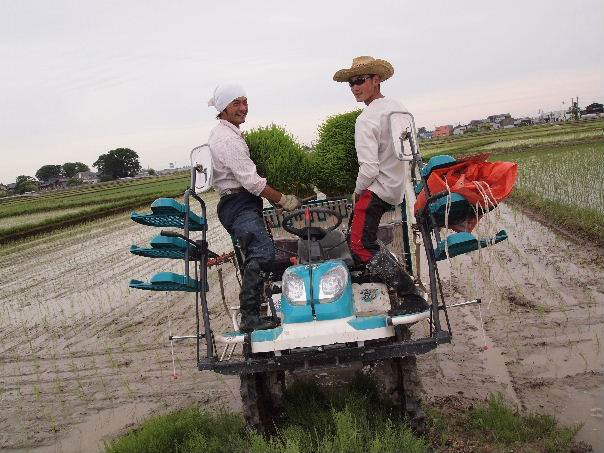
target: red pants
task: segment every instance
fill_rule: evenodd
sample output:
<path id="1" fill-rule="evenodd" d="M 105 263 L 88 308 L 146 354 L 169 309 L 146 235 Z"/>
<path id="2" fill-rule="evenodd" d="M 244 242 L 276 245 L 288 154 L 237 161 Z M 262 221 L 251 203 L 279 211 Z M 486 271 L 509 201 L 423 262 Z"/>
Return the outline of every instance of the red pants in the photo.
<path id="1" fill-rule="evenodd" d="M 379 246 L 377 242 L 377 233 L 381 217 L 391 206 L 369 190 L 365 190 L 361 195 L 358 201 L 355 205 L 350 237 L 350 248 L 352 253 L 357 260 L 363 263 L 368 263 L 379 250 Z"/>

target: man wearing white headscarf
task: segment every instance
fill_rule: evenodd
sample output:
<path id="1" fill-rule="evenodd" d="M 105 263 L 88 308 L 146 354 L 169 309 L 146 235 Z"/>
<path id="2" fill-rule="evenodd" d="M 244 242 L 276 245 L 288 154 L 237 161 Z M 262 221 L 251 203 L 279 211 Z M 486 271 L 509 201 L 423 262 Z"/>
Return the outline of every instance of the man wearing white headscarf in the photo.
<path id="1" fill-rule="evenodd" d="M 243 88 L 236 84 L 224 84 L 216 87 L 207 105 L 217 108 L 219 122 L 212 130 L 208 141 L 212 158 L 213 186 L 220 196 L 218 207 L 218 216 L 223 226 L 237 240 L 245 259 L 242 286 L 240 294 L 240 307 L 242 316 L 240 326 L 242 332 L 274 328 L 279 325 L 278 319 L 260 316 L 260 305 L 263 301 L 266 276 L 270 272 L 275 256 L 274 244 L 265 227 L 262 214 L 262 196 L 286 210 L 295 210 L 301 205 L 296 196 L 283 194 L 268 185 L 266 179 L 259 176 L 254 163 L 251 159 L 249 149 L 243 138 L 239 127 L 245 121 L 248 110 L 247 96 Z"/>

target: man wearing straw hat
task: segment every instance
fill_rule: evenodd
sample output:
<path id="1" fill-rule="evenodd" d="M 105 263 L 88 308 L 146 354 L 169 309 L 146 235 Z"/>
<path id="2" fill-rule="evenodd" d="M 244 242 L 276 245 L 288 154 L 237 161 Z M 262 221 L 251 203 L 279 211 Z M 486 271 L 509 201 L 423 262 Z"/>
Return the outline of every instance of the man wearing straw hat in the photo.
<path id="1" fill-rule="evenodd" d="M 397 291 L 400 303 L 391 309 L 391 314 L 395 315 L 419 313 L 429 308 L 425 300 L 420 296 L 412 278 L 389 250 L 381 248 L 377 240 L 377 232 L 382 214 L 403 201 L 405 181 L 406 177 L 404 164 L 396 156 L 390 130 L 389 113 L 395 111 L 407 111 L 402 104 L 381 94 L 381 84 L 394 74 L 394 68 L 388 61 L 367 56 L 361 56 L 353 59 L 351 67 L 337 71 L 333 77 L 334 81 L 348 83 L 357 102 L 364 102 L 366 107 L 356 120 L 355 129 L 355 144 L 359 165 L 354 197 L 355 203 L 350 238 L 350 248 L 356 260 L 365 264 L 369 272 Z"/>
<path id="2" fill-rule="evenodd" d="M 262 214 L 262 196 L 285 210 L 294 210 L 300 206 L 299 200 L 293 195 L 284 195 L 268 185 L 266 179 L 259 176 L 254 163 L 251 159 L 249 149 L 241 134 L 240 125 L 245 122 L 248 111 L 248 106 L 246 94 L 242 87 L 236 84 L 223 84 L 216 87 L 207 105 L 215 107 L 218 112 L 217 118 L 219 122 L 212 130 L 208 141 L 212 158 L 213 187 L 221 195 L 217 210 L 219 219 L 227 231 L 236 238 L 245 258 L 240 301 L 241 316 L 240 329 L 243 332 L 273 328 L 279 324 L 276 319 L 260 317 L 260 305 L 263 301 L 264 293 L 264 283 L 275 257 L 275 251 L 273 241 L 266 230 Z"/>

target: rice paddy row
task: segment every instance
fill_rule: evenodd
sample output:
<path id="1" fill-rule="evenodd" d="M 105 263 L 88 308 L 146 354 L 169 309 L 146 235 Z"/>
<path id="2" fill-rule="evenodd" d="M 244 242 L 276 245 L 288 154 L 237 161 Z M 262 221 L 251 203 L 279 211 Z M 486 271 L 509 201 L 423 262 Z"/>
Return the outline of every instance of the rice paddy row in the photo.
<path id="1" fill-rule="evenodd" d="M 519 152 L 493 155 L 496 160 L 511 160 L 519 163 L 519 178 L 517 187 L 512 196 L 512 200 L 520 203 L 543 216 L 554 225 L 562 226 L 566 229 L 581 234 L 604 245 L 604 139 L 597 142 L 555 147 L 545 147 Z"/>
<path id="2" fill-rule="evenodd" d="M 604 245 L 604 120 L 593 121 L 541 126 L 492 132 L 478 136 L 461 136 L 423 144 L 424 155 L 451 154 L 458 156 L 482 152 L 491 152 L 493 160 L 518 162 L 519 166 L 518 181 L 511 199 L 537 213 L 552 225 L 559 226 Z"/>
<path id="3" fill-rule="evenodd" d="M 455 155 L 468 154 L 491 151 L 512 151 L 536 146 L 572 144 L 581 141 L 587 141 L 595 139 L 604 139 L 604 120 L 599 119 L 557 124 L 547 124 L 500 130 L 452 136 L 425 141 L 420 144 L 424 157 L 440 154 L 451 154 Z"/>
<path id="4" fill-rule="evenodd" d="M 187 172 L 175 175 L 139 180 L 134 180 L 104 185 L 83 187 L 76 190 L 70 190 L 51 193 L 29 198 L 22 198 L 0 204 L 0 243 L 5 243 L 12 240 L 46 232 L 70 225 L 81 223 L 145 205 L 159 197 L 173 197 L 181 195 L 189 185 L 189 177 Z"/>

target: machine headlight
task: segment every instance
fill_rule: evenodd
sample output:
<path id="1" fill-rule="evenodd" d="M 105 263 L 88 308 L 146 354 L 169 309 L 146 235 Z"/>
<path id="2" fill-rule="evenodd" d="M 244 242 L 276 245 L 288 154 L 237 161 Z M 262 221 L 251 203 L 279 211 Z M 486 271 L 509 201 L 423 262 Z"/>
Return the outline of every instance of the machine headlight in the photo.
<path id="1" fill-rule="evenodd" d="M 289 272 L 286 270 L 282 278 L 283 282 L 283 293 L 288 300 L 294 305 L 303 305 L 307 304 L 305 283 L 301 277 L 293 272 Z"/>
<path id="2" fill-rule="evenodd" d="M 348 270 L 343 266 L 340 265 L 335 267 L 327 272 L 322 276 L 320 281 L 319 298 L 319 303 L 329 303 L 339 298 L 345 290 L 348 280 Z"/>

